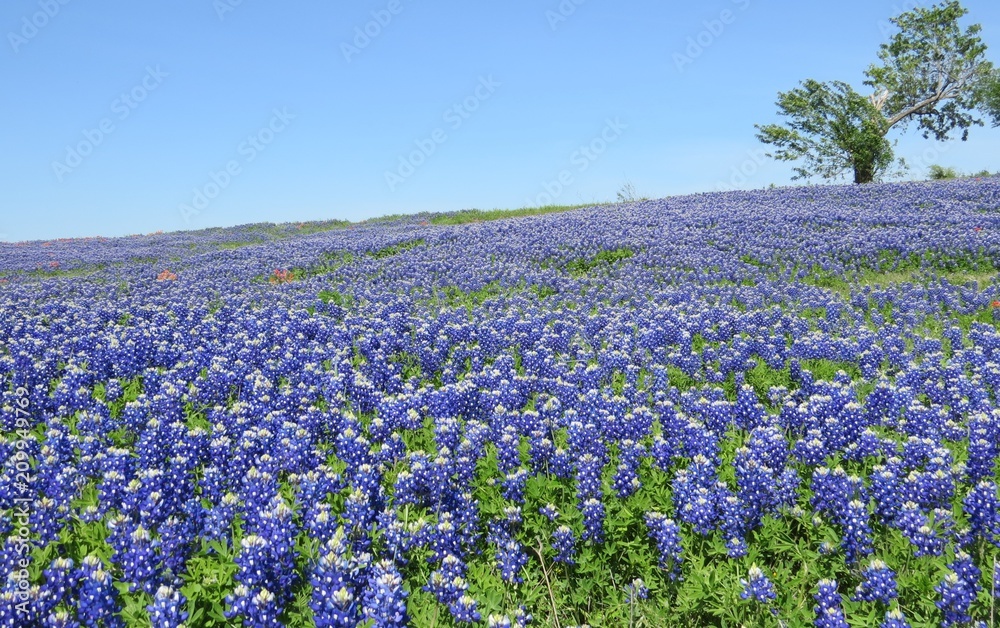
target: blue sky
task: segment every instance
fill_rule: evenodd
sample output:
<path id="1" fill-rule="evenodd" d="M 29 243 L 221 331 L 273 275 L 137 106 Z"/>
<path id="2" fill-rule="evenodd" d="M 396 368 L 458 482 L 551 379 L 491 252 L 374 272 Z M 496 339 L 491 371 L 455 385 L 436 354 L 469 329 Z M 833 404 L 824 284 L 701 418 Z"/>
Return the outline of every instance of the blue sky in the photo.
<path id="1" fill-rule="evenodd" d="M 74 0 L 5 0 L 0 10 L 2 92 L 0 240 L 17 240 L 141 233 L 252 223 L 338 218 L 354 220 L 391 213 L 610 201 L 627 180 L 643 196 L 658 197 L 730 187 L 751 188 L 790 184 L 790 167 L 763 159 L 753 124 L 777 121 L 774 99 L 804 78 L 847 81 L 862 89 L 863 72 L 890 31 L 887 19 L 914 5 L 916 0 L 847 0 L 837 3 L 712 0 L 699 3 L 591 0 L 479 2 L 391 0 L 266 2 L 262 0 L 187 0 L 127 3 Z M 1000 170 L 1000 128 L 972 128 L 968 143 L 942 144 L 922 139 L 913 129 L 898 135 L 897 153 L 913 165 L 908 178 L 922 178 L 931 162 L 966 170 Z M 993 0 L 965 0 L 966 23 L 981 22 L 993 61 L 1000 61 L 1000 6 Z"/>

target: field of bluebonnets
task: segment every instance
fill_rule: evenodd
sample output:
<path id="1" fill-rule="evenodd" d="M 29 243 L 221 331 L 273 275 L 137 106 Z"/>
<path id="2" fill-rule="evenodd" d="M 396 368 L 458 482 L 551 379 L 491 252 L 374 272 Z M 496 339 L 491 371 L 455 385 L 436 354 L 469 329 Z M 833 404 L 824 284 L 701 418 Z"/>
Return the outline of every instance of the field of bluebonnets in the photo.
<path id="1" fill-rule="evenodd" d="M 1000 441 L 1000 179 L 797 189 L 700 195 L 461 225 L 461 216 L 420 216 L 356 224 L 260 225 L 186 233 L 0 245 L 0 387 L 2 394 L 0 565 L 6 577 L 0 605 L 3 626 L 456 626 L 654 626 L 675 625 L 960 626 L 993 623 L 1000 537 L 996 458 Z"/>

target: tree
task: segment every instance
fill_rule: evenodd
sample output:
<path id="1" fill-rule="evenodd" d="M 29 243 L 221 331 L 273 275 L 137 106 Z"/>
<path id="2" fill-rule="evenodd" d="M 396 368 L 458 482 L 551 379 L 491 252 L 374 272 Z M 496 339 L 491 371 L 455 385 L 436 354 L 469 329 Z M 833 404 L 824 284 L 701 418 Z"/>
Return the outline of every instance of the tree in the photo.
<path id="1" fill-rule="evenodd" d="M 929 168 L 928 175 L 931 180 L 942 180 L 959 178 L 960 174 L 954 168 L 946 167 L 936 164 L 932 164 Z"/>
<path id="2" fill-rule="evenodd" d="M 786 125 L 756 125 L 759 140 L 777 148 L 767 156 L 786 161 L 804 160 L 804 165 L 795 168 L 795 179 L 819 176 L 825 179 L 839 178 L 846 171 L 853 171 L 855 183 L 867 183 L 878 179 L 893 163 L 893 144 L 886 137 L 894 126 L 904 130 L 910 122 L 916 122 L 926 138 L 948 140 L 952 131 L 961 130 L 961 140 L 967 139 L 969 127 L 984 125 L 976 113 L 985 113 L 1000 123 L 1000 80 L 992 64 L 985 59 L 986 46 L 979 37 L 981 28 L 977 23 L 962 31 L 957 21 L 968 13 L 957 0 L 951 0 L 928 8 L 916 8 L 890 20 L 900 30 L 879 48 L 878 57 L 881 64 L 868 67 L 864 84 L 875 91 L 864 97 L 847 84 L 839 81 L 823 83 L 810 79 L 803 81 L 797 89 L 779 93 L 777 103 L 780 115 L 790 118 Z"/>
<path id="3" fill-rule="evenodd" d="M 993 126 L 1000 126 L 1000 71 L 996 71 L 990 80 L 986 81 L 979 91 L 977 101 L 982 109 L 989 113 L 993 119 Z"/>

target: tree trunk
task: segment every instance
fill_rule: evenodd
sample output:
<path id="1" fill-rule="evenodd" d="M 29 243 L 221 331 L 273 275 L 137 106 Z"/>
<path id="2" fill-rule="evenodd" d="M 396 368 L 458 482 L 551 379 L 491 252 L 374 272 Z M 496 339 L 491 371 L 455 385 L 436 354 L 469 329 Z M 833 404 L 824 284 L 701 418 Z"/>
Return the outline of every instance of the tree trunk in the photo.
<path id="1" fill-rule="evenodd" d="M 874 163 L 869 159 L 856 159 L 854 163 L 854 183 L 857 184 L 871 183 L 874 179 Z"/>

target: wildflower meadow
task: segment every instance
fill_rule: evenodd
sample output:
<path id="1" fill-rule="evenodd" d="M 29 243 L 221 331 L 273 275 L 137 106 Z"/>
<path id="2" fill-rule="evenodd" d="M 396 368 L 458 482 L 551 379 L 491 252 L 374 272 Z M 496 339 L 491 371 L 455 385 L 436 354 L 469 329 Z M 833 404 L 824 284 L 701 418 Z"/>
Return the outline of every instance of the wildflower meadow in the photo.
<path id="1" fill-rule="evenodd" d="M 695 195 L 493 220 L 467 213 L 407 216 L 363 222 L 267 224 L 129 237 L 0 243 L 0 627 L 533 626 L 997 626 L 1000 532 L 997 456 L 1000 452 L 1000 178 L 934 182 L 788 188 Z"/>

